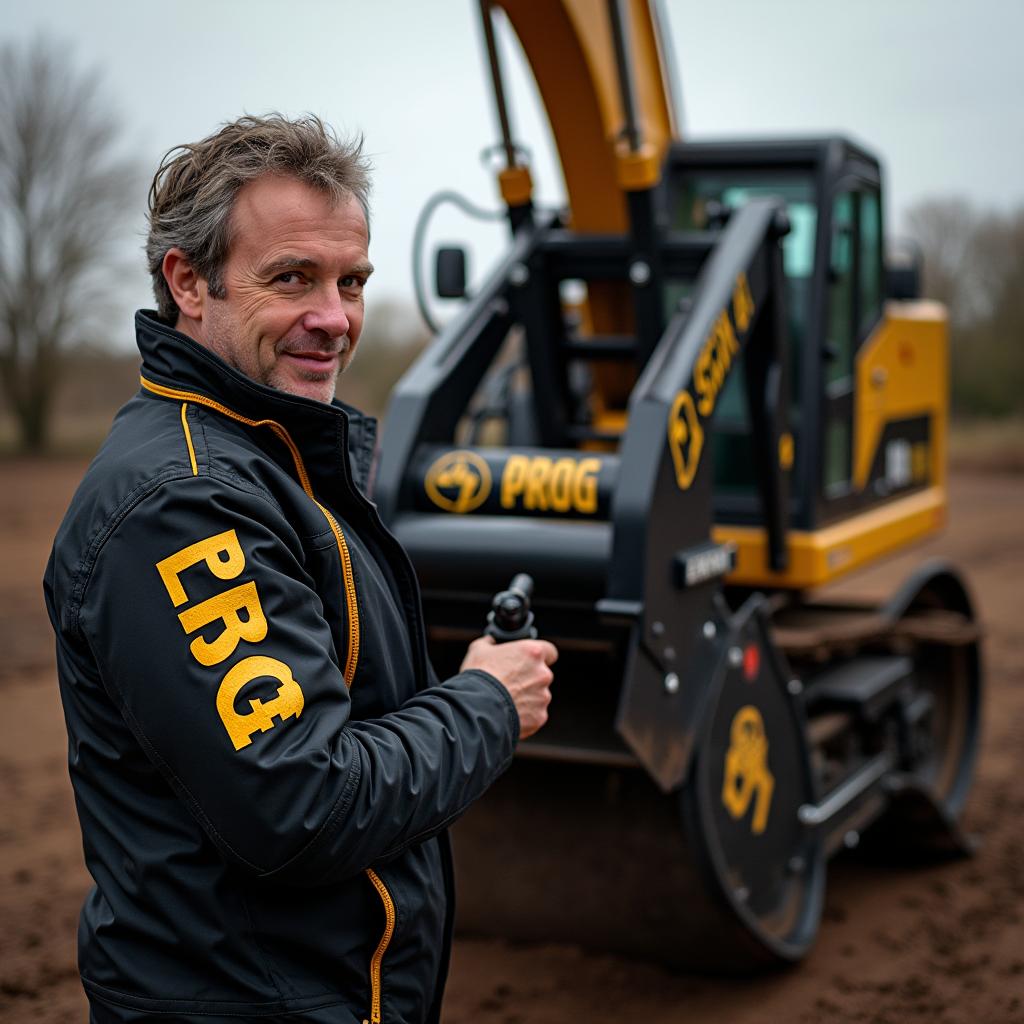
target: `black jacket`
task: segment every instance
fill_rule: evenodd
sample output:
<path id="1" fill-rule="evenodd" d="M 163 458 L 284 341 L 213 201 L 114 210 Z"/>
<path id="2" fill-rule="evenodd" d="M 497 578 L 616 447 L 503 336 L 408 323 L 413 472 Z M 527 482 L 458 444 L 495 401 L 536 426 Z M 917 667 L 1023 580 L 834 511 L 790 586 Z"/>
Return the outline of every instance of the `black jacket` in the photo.
<path id="1" fill-rule="evenodd" d="M 447 965 L 452 908 L 450 859 L 443 831 L 508 766 L 519 731 L 516 710 L 503 686 L 486 673 L 470 670 L 438 685 L 428 664 L 418 591 L 411 564 L 363 494 L 376 425 L 354 411 L 272 391 L 243 377 L 202 347 L 143 313 L 136 320 L 144 387 L 118 414 L 57 535 L 43 587 L 56 634 L 59 677 L 69 736 L 69 761 L 89 869 L 96 883 L 82 909 L 79 937 L 80 970 L 97 1021 L 249 1019 L 297 1022 L 415 1022 L 436 1019 Z"/>

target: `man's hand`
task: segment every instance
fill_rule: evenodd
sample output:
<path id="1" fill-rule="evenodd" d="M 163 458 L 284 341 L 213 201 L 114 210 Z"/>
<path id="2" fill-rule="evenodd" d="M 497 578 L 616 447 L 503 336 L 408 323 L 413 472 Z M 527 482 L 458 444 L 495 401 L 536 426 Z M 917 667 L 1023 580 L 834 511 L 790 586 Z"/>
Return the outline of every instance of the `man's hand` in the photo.
<path id="1" fill-rule="evenodd" d="M 557 660 L 558 652 L 554 645 L 547 641 L 527 639 L 498 644 L 490 637 L 481 637 L 471 643 L 460 670 L 481 669 L 496 677 L 508 690 L 518 711 L 520 722 L 520 738 L 525 738 L 537 732 L 547 721 L 547 708 L 551 700 L 550 685 L 554 676 L 549 666 Z"/>

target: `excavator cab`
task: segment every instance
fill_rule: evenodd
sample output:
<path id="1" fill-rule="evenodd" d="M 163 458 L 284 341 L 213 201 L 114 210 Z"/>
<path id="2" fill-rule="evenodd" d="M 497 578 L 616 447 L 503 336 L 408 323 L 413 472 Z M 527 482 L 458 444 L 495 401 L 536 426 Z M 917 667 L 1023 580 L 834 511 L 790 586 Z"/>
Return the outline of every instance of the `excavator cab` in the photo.
<path id="1" fill-rule="evenodd" d="M 507 0 L 501 5 L 529 57 L 559 145 L 570 208 L 552 214 L 534 208 L 529 173 L 511 139 L 491 21 L 495 3 L 480 6 L 508 164 L 499 176 L 511 233 L 508 253 L 393 391 L 374 492 L 382 514 L 411 556 L 422 585 L 432 658 L 441 676 L 456 670 L 467 643 L 481 632 L 492 597 L 521 572 L 532 577 L 535 626 L 561 650 L 549 723 L 519 748 L 515 764 L 455 828 L 461 928 L 527 939 L 573 941 L 681 965 L 733 970 L 800 959 L 818 932 L 828 856 L 865 838 L 895 852 L 965 851 L 969 845 L 957 826 L 976 754 L 981 683 L 979 633 L 967 589 L 951 565 L 926 565 L 885 603 L 870 605 L 818 598 L 815 589 L 939 529 L 945 515 L 946 342 L 944 312 L 934 304 L 885 302 L 881 178 L 877 161 L 846 139 L 706 143 L 675 140 L 654 10 L 645 3 Z"/>
<path id="2" fill-rule="evenodd" d="M 786 309 L 788 418 L 795 446 L 790 527 L 810 531 L 887 501 L 892 495 L 939 482 L 935 460 L 928 457 L 933 446 L 941 444 L 943 394 L 941 387 L 928 397 L 928 413 L 911 424 L 891 425 L 869 466 L 855 465 L 858 359 L 887 320 L 880 169 L 875 158 L 845 139 L 831 138 L 745 143 L 676 143 L 670 151 L 664 178 L 672 226 L 683 231 L 705 231 L 754 198 L 776 197 L 784 202 L 791 229 L 781 241 Z M 741 364 L 725 386 L 716 419 L 713 450 L 716 523 L 751 525 L 760 522 Z M 670 303 L 684 286 L 668 289 Z M 913 359 L 909 346 L 902 358 Z M 877 373 L 872 388 L 879 390 Z"/>

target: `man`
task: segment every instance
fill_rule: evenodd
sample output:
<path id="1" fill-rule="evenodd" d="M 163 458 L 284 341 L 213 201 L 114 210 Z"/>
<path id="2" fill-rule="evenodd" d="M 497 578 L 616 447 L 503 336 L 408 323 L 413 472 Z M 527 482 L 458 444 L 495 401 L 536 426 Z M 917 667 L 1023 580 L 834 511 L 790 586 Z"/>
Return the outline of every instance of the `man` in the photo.
<path id="1" fill-rule="evenodd" d="M 357 351 L 368 276 L 367 172 L 357 147 L 340 144 L 313 117 L 293 122 L 277 116 L 241 119 L 201 142 L 168 154 L 152 185 L 147 249 L 159 310 L 136 315 L 143 388 L 120 412 L 58 532 L 45 581 L 69 736 L 69 762 L 93 887 L 80 916 L 80 967 L 94 1022 L 243 1020 L 303 1022 L 415 1022 L 438 1019 L 451 933 L 451 869 L 444 829 L 502 773 L 518 740 L 544 724 L 556 650 L 544 641 L 471 644 L 459 675 L 440 684 L 430 671 L 413 568 L 363 493 L 374 439 L 374 422 L 333 400 L 336 380 Z"/>

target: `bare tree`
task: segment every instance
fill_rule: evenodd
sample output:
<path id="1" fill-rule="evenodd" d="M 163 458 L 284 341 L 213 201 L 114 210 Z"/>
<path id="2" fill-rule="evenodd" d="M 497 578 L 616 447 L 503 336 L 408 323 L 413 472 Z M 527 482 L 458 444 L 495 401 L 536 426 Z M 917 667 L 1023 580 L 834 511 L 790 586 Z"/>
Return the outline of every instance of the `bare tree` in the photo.
<path id="1" fill-rule="evenodd" d="M 907 232 L 921 246 L 924 256 L 924 292 L 927 297 L 941 301 L 948 306 L 953 322 L 961 323 L 972 320 L 977 312 L 978 299 L 967 277 L 971 263 L 971 252 L 981 216 L 969 203 L 962 199 L 938 198 L 921 201 L 906 213 Z"/>
<path id="2" fill-rule="evenodd" d="M 922 202 L 908 211 L 906 220 L 909 234 L 916 239 L 924 254 L 924 294 L 945 302 L 950 308 L 951 341 L 951 387 L 954 412 L 968 416 L 999 417 L 1024 413 L 1024 209 L 1008 214 L 977 210 L 961 200 L 940 198 Z"/>
<path id="3" fill-rule="evenodd" d="M 0 48 L 0 246 L 0 386 L 18 424 L 22 449 L 35 452 L 46 446 L 63 350 L 98 334 L 100 318 L 113 294 L 115 251 L 131 203 L 125 201 L 137 179 L 133 166 L 115 151 L 119 126 L 101 97 L 97 75 L 77 72 L 69 63 L 64 49 L 41 39 L 23 47 L 9 44 Z"/>

